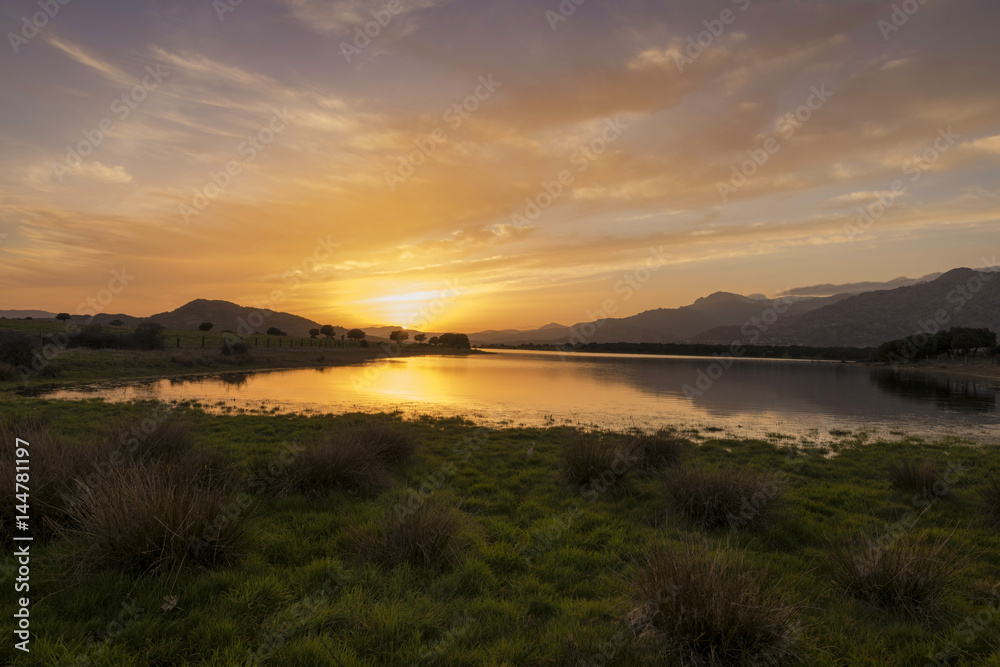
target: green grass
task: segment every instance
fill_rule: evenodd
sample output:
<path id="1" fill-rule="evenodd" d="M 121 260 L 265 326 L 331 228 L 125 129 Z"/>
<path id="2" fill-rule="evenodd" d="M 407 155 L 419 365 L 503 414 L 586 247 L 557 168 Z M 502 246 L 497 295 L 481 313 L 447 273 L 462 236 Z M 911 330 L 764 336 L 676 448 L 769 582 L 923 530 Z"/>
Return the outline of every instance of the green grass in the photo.
<path id="1" fill-rule="evenodd" d="M 84 655 L 95 665 L 244 665 L 252 654 L 265 664 L 326 665 L 673 665 L 749 647 L 811 665 L 926 665 L 935 654 L 943 664 L 1000 666 L 1000 534 L 983 505 L 983 492 L 1000 471 L 1000 450 L 953 441 L 927 442 L 911 438 L 885 443 L 860 434 L 839 440 L 836 455 L 788 440 L 776 443 L 708 437 L 680 451 L 684 466 L 707 470 L 739 470 L 769 477 L 781 491 L 782 511 L 750 529 L 722 526 L 706 529 L 666 512 L 662 504 L 663 473 L 624 475 L 614 487 L 585 494 L 565 483 L 563 444 L 578 436 L 572 427 L 484 429 L 462 420 L 421 418 L 407 423 L 391 415 L 219 415 L 178 407 L 195 450 L 233 459 L 249 501 L 232 510 L 247 518 L 248 539 L 230 563 L 183 562 L 147 571 L 112 562 L 81 572 L 67 567 L 66 556 L 85 553 L 78 534 L 52 534 L 31 546 L 32 653 L 13 652 L 11 613 L 0 620 L 0 661 L 21 665 L 71 664 Z M 942 555 L 963 557 L 931 615 L 909 613 L 905 606 L 846 593 L 828 552 L 830 542 L 855 536 L 876 540 L 905 530 L 950 537 Z M 300 447 L 370 426 L 375 421 L 390 431 L 404 426 L 415 443 L 410 456 L 385 467 L 393 488 L 379 494 L 360 494 L 333 483 L 324 493 L 268 493 L 266 483 L 290 474 Z M 87 448 L 160 409 L 156 403 L 108 404 L 98 400 L 67 402 L 9 396 L 0 403 L 1 414 L 31 419 L 71 448 Z M 664 609 L 659 619 L 636 624 L 637 585 L 650 561 L 660 564 L 659 577 L 690 585 L 684 592 L 703 625 L 676 617 L 689 607 Z M 906 458 L 950 462 L 947 498 L 894 488 L 886 465 Z M 9 557 L 0 562 L 0 588 L 11 597 L 15 572 Z M 723 638 L 706 643 L 677 628 L 722 628 Z M 399 506 L 435 530 L 401 530 Z M 739 618 L 748 631 L 723 643 L 728 618 Z M 760 605 L 759 624 L 739 613 L 742 605 Z M 664 561 L 671 548 L 691 557 Z M 424 537 L 447 534 L 456 538 L 426 542 Z"/>

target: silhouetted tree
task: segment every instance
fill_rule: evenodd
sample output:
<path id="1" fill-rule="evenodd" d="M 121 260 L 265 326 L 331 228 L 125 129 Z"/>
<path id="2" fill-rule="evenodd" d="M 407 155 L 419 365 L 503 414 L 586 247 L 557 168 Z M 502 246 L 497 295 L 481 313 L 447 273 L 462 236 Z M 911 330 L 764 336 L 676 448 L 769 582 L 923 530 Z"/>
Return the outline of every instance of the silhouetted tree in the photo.
<path id="1" fill-rule="evenodd" d="M 287 333 L 281 330 L 276 327 L 271 327 L 266 330 L 266 335 L 273 336 L 287 336 Z"/>
<path id="2" fill-rule="evenodd" d="M 430 345 L 435 346 L 439 344 L 440 342 L 439 338 L 436 336 L 430 338 L 428 342 L 429 344 Z"/>
<path id="3" fill-rule="evenodd" d="M 427 335 L 423 333 L 419 333 L 414 336 L 414 340 L 419 343 L 422 343 L 427 340 Z"/>
<path id="4" fill-rule="evenodd" d="M 316 328 L 314 328 L 309 330 L 309 334 L 310 338 L 315 339 L 316 337 L 317 339 L 320 334 L 320 329 Z"/>
<path id="5" fill-rule="evenodd" d="M 210 322 L 202 322 L 199 326 L 199 330 L 201 331 L 205 331 L 205 332 L 209 331 L 213 328 L 214 324 Z"/>
<path id="6" fill-rule="evenodd" d="M 334 326 L 329 324 L 323 325 L 320 329 L 320 333 L 328 339 L 333 338 L 336 334 Z"/>
<path id="7" fill-rule="evenodd" d="M 366 332 L 357 328 L 355 328 L 350 330 L 347 334 L 347 338 L 353 340 L 363 340 L 366 336 Z"/>
<path id="8" fill-rule="evenodd" d="M 56 319 L 62 321 L 69 320 L 71 316 L 69 313 L 62 312 L 64 313 L 60 313 L 55 316 Z"/>
<path id="9" fill-rule="evenodd" d="M 409 333 L 404 330 L 398 330 L 390 333 L 390 340 L 396 342 L 401 343 L 409 338 Z"/>

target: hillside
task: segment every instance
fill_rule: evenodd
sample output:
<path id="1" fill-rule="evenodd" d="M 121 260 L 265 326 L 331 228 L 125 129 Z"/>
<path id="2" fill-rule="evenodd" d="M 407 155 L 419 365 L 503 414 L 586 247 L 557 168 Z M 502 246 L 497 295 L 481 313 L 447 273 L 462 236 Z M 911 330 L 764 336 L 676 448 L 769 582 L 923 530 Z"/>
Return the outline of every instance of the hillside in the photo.
<path id="1" fill-rule="evenodd" d="M 856 346 L 877 345 L 882 342 L 916 333 L 921 330 L 921 324 L 942 315 L 942 328 L 957 326 L 989 328 L 996 331 L 1000 330 L 1000 279 L 980 280 L 980 272 L 967 268 L 959 268 L 948 272 L 933 281 L 893 289 L 868 292 L 846 297 L 806 313 L 787 313 L 760 335 L 760 340 L 777 343 L 824 346 L 833 345 Z M 737 326 L 712 329 L 696 337 L 697 342 L 721 342 L 746 341 L 747 337 Z"/>
<path id="2" fill-rule="evenodd" d="M 264 332 L 271 327 L 276 327 L 292 336 L 307 337 L 310 329 L 319 328 L 320 324 L 303 317 L 284 312 L 263 310 L 239 305 L 223 300 L 196 299 L 174 310 L 153 315 L 149 319 L 174 329 L 197 329 L 202 322 L 211 322 L 215 331 L 227 330 L 239 333 L 242 327 L 244 331 Z M 338 336 L 347 332 L 342 328 L 336 328 Z"/>

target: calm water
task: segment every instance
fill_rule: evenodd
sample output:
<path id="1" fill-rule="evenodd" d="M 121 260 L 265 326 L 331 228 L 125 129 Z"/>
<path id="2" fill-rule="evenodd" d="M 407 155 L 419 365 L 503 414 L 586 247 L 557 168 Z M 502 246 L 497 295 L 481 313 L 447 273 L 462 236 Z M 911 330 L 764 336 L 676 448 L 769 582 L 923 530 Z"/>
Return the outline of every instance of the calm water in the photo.
<path id="1" fill-rule="evenodd" d="M 726 432 L 743 435 L 762 435 L 772 432 L 827 438 L 830 430 L 868 429 L 887 436 L 893 431 L 936 436 L 950 434 L 986 441 L 1000 439 L 997 391 L 993 382 L 966 377 L 894 372 L 888 369 L 848 364 L 774 360 L 736 360 L 723 372 L 707 358 L 502 351 L 486 355 L 385 359 L 354 366 L 229 375 L 188 381 L 164 380 L 121 387 L 55 392 L 53 398 L 101 397 L 113 401 L 153 398 L 169 401 L 196 400 L 221 410 L 226 406 L 259 410 L 331 412 L 399 410 L 408 415 L 462 416 L 484 423 L 540 425 L 568 422 L 606 427 L 674 425 L 684 427 L 716 426 Z"/>

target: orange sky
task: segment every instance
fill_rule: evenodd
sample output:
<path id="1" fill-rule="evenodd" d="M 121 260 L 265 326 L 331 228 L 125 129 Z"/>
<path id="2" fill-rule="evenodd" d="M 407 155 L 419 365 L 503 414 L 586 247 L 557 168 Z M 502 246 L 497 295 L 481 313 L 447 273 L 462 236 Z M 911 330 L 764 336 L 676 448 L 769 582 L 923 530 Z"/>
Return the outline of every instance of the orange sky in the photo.
<path id="1" fill-rule="evenodd" d="M 38 34 L 24 38 L 22 18 L 38 10 L 35 2 L 5 2 L 0 19 L 9 39 L 0 63 L 0 307 L 76 311 L 79 303 L 107 288 L 114 270 L 133 276 L 103 310 L 147 316 L 201 297 L 260 304 L 343 325 L 393 324 L 437 330 L 523 328 L 588 320 L 611 298 L 619 315 L 682 305 L 716 290 L 769 294 L 806 284 L 883 280 L 979 264 L 996 253 L 1000 216 L 1000 49 L 994 34 L 1000 8 L 986 0 L 928 2 L 910 16 L 892 16 L 892 3 L 859 1 L 585 2 L 561 17 L 558 2 L 429 0 L 387 2 L 292 0 L 240 4 L 220 15 L 211 2 L 65 4 Z M 859 229 L 858 207 L 876 206 L 889 204 Z"/>

